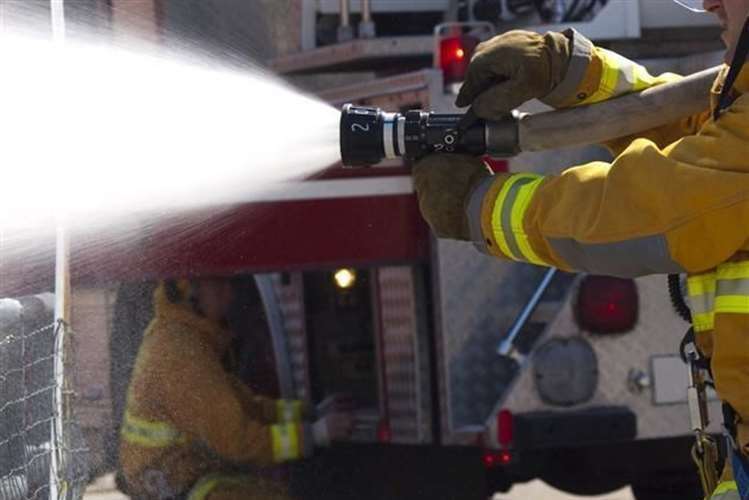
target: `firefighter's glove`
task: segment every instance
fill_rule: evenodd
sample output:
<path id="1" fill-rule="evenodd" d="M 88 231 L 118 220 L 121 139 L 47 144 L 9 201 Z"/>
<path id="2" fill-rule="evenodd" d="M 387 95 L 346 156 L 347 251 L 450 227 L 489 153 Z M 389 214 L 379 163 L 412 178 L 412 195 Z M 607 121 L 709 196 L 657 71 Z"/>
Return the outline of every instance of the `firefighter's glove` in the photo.
<path id="1" fill-rule="evenodd" d="M 471 156 L 452 154 L 435 154 L 418 161 L 413 170 L 414 184 L 422 214 L 438 237 L 469 241 L 471 238 L 465 209 L 472 192 L 491 172 L 481 159 Z"/>
<path id="2" fill-rule="evenodd" d="M 481 118 L 489 120 L 497 120 L 507 113 L 529 100 L 546 96 L 565 78 L 571 55 L 571 41 L 565 34 L 553 32 L 542 35 L 528 31 L 514 30 L 498 36 L 479 44 L 468 69 L 467 76 L 456 101 L 458 107 L 472 106 L 474 113 Z"/>
<path id="3" fill-rule="evenodd" d="M 333 442 L 346 440 L 350 437 L 353 427 L 353 420 L 350 413 L 340 412 L 333 412 L 317 420 L 312 426 L 312 430 L 315 446 L 320 447 L 328 447 Z"/>

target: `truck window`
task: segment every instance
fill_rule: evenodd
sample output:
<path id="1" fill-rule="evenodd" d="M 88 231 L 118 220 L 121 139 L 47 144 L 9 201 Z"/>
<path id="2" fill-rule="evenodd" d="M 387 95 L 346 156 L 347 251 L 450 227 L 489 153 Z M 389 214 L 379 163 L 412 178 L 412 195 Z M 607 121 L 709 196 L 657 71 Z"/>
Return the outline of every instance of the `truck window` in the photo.
<path id="1" fill-rule="evenodd" d="M 313 400 L 318 402 L 328 395 L 335 393 L 345 393 L 353 398 L 360 409 L 377 407 L 377 373 L 375 365 L 375 334 L 370 271 L 362 269 L 344 269 L 340 270 L 308 272 L 304 274 L 304 291 L 310 359 L 311 388 Z"/>

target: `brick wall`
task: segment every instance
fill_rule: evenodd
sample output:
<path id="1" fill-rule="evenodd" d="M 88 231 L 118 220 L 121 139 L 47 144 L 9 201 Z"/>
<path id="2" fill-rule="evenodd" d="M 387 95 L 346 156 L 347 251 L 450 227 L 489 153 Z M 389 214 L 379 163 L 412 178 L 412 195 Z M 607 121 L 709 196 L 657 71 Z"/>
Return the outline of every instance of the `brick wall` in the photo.
<path id="1" fill-rule="evenodd" d="M 74 405 L 77 416 L 91 451 L 91 466 L 94 471 L 102 470 L 105 462 L 104 450 L 106 441 L 112 438 L 112 412 L 110 383 L 110 367 L 109 344 L 115 293 L 114 289 L 84 289 L 74 290 L 72 296 L 73 362 L 73 373 L 76 396 Z"/>

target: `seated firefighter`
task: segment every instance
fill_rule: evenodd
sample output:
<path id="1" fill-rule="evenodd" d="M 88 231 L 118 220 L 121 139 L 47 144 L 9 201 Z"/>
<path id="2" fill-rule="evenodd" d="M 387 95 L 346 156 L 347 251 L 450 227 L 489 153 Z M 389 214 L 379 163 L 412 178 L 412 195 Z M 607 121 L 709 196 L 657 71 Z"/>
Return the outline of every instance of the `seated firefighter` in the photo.
<path id="1" fill-rule="evenodd" d="M 255 394 L 225 367 L 233 337 L 227 326 L 226 316 L 233 300 L 233 287 L 227 279 L 212 278 L 189 280 L 166 280 L 154 292 L 155 317 L 147 328 L 133 371 L 120 437 L 120 466 L 129 492 L 134 498 L 245 499 L 288 499 L 288 494 L 281 485 L 246 472 L 237 472 L 252 466 L 271 465 L 310 456 L 315 446 L 327 446 L 332 441 L 346 438 L 351 430 L 351 417 L 336 405 L 313 424 L 303 421 L 307 413 L 301 401 L 277 400 Z"/>

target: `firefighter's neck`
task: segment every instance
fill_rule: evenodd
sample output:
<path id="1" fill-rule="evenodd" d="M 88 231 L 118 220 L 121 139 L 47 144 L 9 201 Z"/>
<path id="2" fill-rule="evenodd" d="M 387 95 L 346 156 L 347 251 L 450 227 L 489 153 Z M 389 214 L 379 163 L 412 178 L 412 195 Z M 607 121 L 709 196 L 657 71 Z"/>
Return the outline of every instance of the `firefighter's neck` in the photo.
<path id="1" fill-rule="evenodd" d="M 724 58 L 724 63 L 729 64 L 732 62 L 743 33 L 747 28 L 747 21 L 749 17 L 749 6 L 731 5 L 733 10 L 726 12 L 723 16 L 719 18 L 722 29 L 721 37 L 727 48 Z"/>

